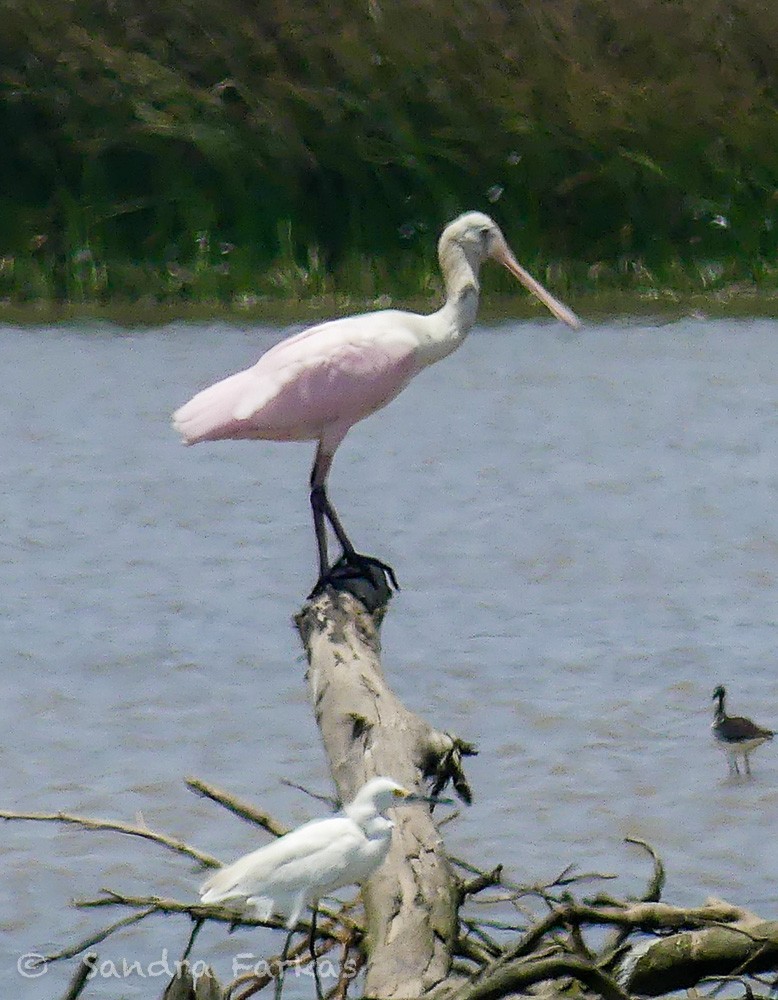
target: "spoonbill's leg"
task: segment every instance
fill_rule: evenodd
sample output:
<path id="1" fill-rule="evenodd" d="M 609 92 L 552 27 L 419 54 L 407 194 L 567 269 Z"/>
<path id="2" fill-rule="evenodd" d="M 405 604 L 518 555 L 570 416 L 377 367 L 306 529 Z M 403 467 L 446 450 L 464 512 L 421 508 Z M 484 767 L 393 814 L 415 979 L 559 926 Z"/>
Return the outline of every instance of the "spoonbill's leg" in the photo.
<path id="1" fill-rule="evenodd" d="M 324 485 L 313 488 L 311 494 L 311 502 L 315 512 L 319 510 L 321 516 L 325 517 L 330 524 L 343 550 L 344 555 L 348 557 L 359 556 L 347 535 L 338 516 L 327 495 Z"/>
<path id="2" fill-rule="evenodd" d="M 333 512 L 326 493 L 326 479 L 332 463 L 333 454 L 325 451 L 319 442 L 310 478 L 310 501 L 312 510 L 319 562 L 319 581 L 323 580 L 327 575 L 330 569 L 325 518 L 331 522 Z M 338 520 L 338 527 L 341 534 L 337 537 L 342 546 L 344 537 L 349 548 L 353 548 Z"/>
<path id="3" fill-rule="evenodd" d="M 326 496 L 322 488 L 311 488 L 310 498 L 318 553 L 319 569 L 319 579 L 323 579 L 329 570 L 328 550 L 324 508 L 322 500 L 326 501 Z"/>
<path id="4" fill-rule="evenodd" d="M 394 588 L 398 589 L 396 577 L 391 566 L 374 557 L 358 553 L 346 533 L 338 516 L 327 495 L 326 488 L 326 479 L 332 463 L 333 453 L 324 450 L 319 444 L 310 479 L 310 500 L 313 516 L 319 561 L 319 579 L 310 597 L 317 595 L 328 582 L 335 582 L 335 569 L 339 580 L 355 579 L 363 575 L 372 580 L 371 569 L 378 569 L 387 574 Z M 325 520 L 329 523 L 343 551 L 341 559 L 333 566 L 329 565 Z"/>
<path id="5" fill-rule="evenodd" d="M 319 550 L 321 575 L 324 575 L 329 568 L 327 557 L 326 533 L 324 529 L 324 517 L 329 522 L 346 556 L 356 555 L 355 550 L 327 496 L 326 482 L 335 452 L 325 450 L 320 442 L 315 459 L 311 472 L 310 483 L 311 492 L 310 496 L 314 517 L 314 522 Z"/>

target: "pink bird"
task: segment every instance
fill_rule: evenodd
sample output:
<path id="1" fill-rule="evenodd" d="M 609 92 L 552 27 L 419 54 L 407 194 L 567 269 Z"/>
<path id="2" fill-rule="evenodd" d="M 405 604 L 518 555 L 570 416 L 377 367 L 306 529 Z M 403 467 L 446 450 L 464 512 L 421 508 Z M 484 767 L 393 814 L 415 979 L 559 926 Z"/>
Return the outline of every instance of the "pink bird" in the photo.
<path id="1" fill-rule="evenodd" d="M 418 372 L 449 355 L 462 343 L 475 322 L 479 297 L 479 274 L 482 263 L 490 258 L 502 264 L 561 321 L 576 329 L 580 320 L 518 264 L 498 226 L 485 214 L 470 211 L 447 225 L 439 239 L 438 252 L 447 298 L 441 309 L 427 316 L 396 310 L 385 310 L 343 318 L 316 325 L 271 347 L 252 368 L 232 375 L 203 390 L 174 413 L 173 423 L 186 444 L 227 439 L 253 439 L 283 441 L 318 441 L 310 479 L 310 499 L 318 552 L 319 576 L 314 595 L 331 579 L 334 568 L 329 565 L 326 525 L 328 521 L 344 553 L 336 565 L 352 575 L 361 576 L 378 566 L 397 587 L 393 572 L 384 562 L 356 552 L 329 500 L 325 485 L 336 450 L 350 428 L 394 399 Z"/>

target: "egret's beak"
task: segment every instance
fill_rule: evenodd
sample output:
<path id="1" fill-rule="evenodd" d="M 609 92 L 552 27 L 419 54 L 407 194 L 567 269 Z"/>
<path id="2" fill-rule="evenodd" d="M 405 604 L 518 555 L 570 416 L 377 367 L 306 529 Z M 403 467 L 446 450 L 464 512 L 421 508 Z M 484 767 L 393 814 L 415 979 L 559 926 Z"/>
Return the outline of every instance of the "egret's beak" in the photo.
<path id="1" fill-rule="evenodd" d="M 439 805 L 455 805 L 454 800 L 447 798 L 423 795 L 423 794 L 412 792 L 408 792 L 406 796 L 404 797 L 403 802 L 407 803 L 422 802 Z"/>
<path id="2" fill-rule="evenodd" d="M 492 257 L 504 266 L 533 294 L 545 305 L 554 316 L 574 329 L 580 329 L 581 322 L 573 312 L 555 298 L 517 262 L 507 245 L 503 243 L 492 251 Z"/>

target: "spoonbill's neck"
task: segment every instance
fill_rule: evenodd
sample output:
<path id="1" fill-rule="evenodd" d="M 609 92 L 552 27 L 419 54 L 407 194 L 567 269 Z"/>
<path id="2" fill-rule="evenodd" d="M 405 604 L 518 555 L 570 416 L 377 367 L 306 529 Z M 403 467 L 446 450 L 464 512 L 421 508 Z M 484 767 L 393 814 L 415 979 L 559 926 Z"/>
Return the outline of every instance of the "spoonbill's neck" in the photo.
<path id="1" fill-rule="evenodd" d="M 460 345 L 474 325 L 478 308 L 480 289 L 479 280 L 480 260 L 470 258 L 460 245 L 452 242 L 441 246 L 439 256 L 445 286 L 446 296 L 444 306 L 430 316 L 430 330 L 422 346 L 424 363 L 430 364 L 448 355 Z"/>
<path id="2" fill-rule="evenodd" d="M 474 325 L 478 306 L 480 290 L 479 277 L 481 261 L 475 253 L 468 254 L 460 244 L 453 242 L 444 242 L 440 248 L 439 255 L 446 291 L 446 301 L 443 308 L 449 315 L 463 338 Z"/>

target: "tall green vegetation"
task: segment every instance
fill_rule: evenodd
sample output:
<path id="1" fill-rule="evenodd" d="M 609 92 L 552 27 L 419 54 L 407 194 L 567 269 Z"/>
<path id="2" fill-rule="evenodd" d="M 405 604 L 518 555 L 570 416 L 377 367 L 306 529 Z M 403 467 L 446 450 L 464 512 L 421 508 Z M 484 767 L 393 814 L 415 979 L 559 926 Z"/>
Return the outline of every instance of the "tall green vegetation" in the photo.
<path id="1" fill-rule="evenodd" d="M 464 208 L 491 211 L 528 263 L 558 285 L 655 283 L 698 287 L 747 278 L 775 285 L 778 224 L 778 6 L 768 0 L 439 0 L 155 0 L 0 0 L 0 297 L 105 300 L 114 297 L 235 301 L 258 295 L 309 296 L 336 291 L 362 296 L 426 293 L 434 272 L 434 238 L 441 225 Z"/>

